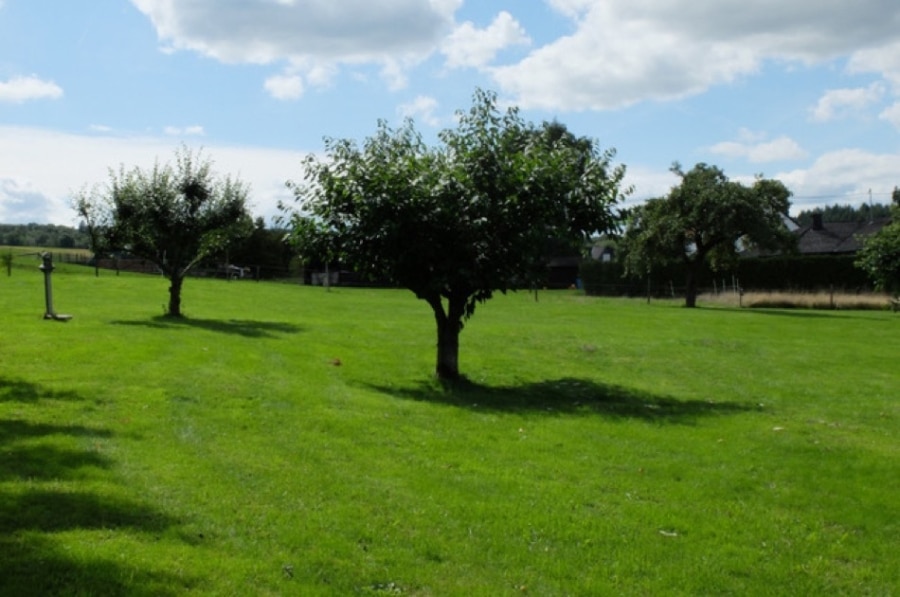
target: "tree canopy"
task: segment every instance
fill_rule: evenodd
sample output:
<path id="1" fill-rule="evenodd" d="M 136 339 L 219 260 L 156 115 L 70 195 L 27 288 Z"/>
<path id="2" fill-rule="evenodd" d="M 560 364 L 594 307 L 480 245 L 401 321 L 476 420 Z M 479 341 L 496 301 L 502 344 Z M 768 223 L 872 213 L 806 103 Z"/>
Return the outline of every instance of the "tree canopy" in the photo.
<path id="1" fill-rule="evenodd" d="M 118 171 L 111 171 L 108 186 L 76 199 L 83 217 L 103 235 L 101 246 L 112 249 L 125 250 L 155 264 L 170 282 L 167 313 L 172 316 L 181 316 L 181 291 L 184 279 L 191 268 L 207 255 L 248 234 L 253 226 L 246 204 L 249 189 L 242 182 L 227 176 L 223 178 L 213 175 L 211 162 L 183 147 L 176 154 L 176 165 L 156 163 L 150 171 L 137 167 L 127 170 L 122 165 Z"/>
<path id="2" fill-rule="evenodd" d="M 516 108 L 500 111 L 493 93 L 477 90 L 470 111 L 458 113 L 458 126 L 440 132 L 438 146 L 428 146 L 409 119 L 396 130 L 381 121 L 375 133 L 360 146 L 350 139 L 325 139 L 325 157 L 310 155 L 305 160 L 305 180 L 292 185 L 299 208 L 293 216 L 294 239 L 303 255 L 333 256 L 357 272 L 407 288 L 432 308 L 437 326 L 438 346 L 436 373 L 443 380 L 458 377 L 458 337 L 465 321 L 475 313 L 476 305 L 501 292 L 538 283 L 545 270 L 544 248 L 549 239 L 562 239 L 580 245 L 592 234 L 614 228 L 624 167 L 612 165 L 613 150 L 600 151 L 593 140 L 575 137 L 558 122 L 536 126 L 522 120 Z"/>
<path id="3" fill-rule="evenodd" d="M 892 293 L 896 296 L 900 295 L 900 193 L 895 191 L 894 202 L 892 209 L 893 220 L 875 234 L 865 239 L 863 246 L 857 255 L 856 265 L 865 271 L 876 284 L 878 288 Z"/>
<path id="4" fill-rule="evenodd" d="M 682 181 L 664 197 L 652 199 L 633 209 L 628 220 L 623 241 L 626 271 L 630 275 L 645 276 L 654 268 L 674 261 L 683 262 L 685 269 L 685 306 L 696 307 L 696 278 L 700 267 L 708 267 L 717 270 L 733 263 L 740 248 L 753 245 L 762 249 L 789 249 L 795 240 L 784 224 L 790 205 L 790 191 L 779 181 L 758 177 L 750 187 L 728 179 L 720 168 L 701 163 L 685 173 L 677 163 L 671 169 Z"/>

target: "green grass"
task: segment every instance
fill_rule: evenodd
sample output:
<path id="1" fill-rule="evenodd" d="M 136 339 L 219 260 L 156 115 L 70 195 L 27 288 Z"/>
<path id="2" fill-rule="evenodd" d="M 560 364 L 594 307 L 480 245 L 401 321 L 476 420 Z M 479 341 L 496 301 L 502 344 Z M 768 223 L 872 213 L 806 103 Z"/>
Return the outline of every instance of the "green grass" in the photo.
<path id="1" fill-rule="evenodd" d="M 463 332 L 460 365 L 469 382 L 449 390 L 432 380 L 435 341 L 431 311 L 407 291 L 309 288 L 296 285 L 189 279 L 184 286 L 184 322 L 162 318 L 167 281 L 61 265 L 53 275 L 55 308 L 74 317 L 67 323 L 42 320 L 44 295 L 38 261 L 16 260 L 12 276 L 0 279 L 0 594 L 149 595 L 333 595 L 366 594 L 451 595 L 719 595 L 897 594 L 900 590 L 900 468 L 898 412 L 900 317 L 887 312 L 743 310 L 712 306 L 689 311 L 674 303 L 587 298 L 571 292 L 502 295 L 480 307 Z"/>

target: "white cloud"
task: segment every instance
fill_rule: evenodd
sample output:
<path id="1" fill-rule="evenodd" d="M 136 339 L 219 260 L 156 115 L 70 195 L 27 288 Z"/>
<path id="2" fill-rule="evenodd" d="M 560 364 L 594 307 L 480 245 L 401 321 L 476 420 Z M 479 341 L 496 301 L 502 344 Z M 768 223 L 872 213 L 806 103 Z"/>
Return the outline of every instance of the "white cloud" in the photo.
<path id="1" fill-rule="evenodd" d="M 900 169 L 900 153 L 875 153 L 859 149 L 843 149 L 821 155 L 808 167 L 774 173 L 764 172 L 765 177 L 782 181 L 792 192 L 792 213 L 838 203 L 857 205 L 869 200 L 869 190 L 873 190 L 873 196 L 882 202 L 889 202 L 891 191 L 897 183 L 897 173 Z M 671 172 L 647 167 L 628 165 L 625 183 L 634 185 L 635 192 L 626 203 L 631 205 L 643 202 L 646 198 L 663 196 L 679 181 Z M 727 171 L 729 179 L 751 185 L 759 171 Z"/>
<path id="2" fill-rule="evenodd" d="M 897 172 L 900 172 L 900 153 L 877 154 L 860 149 L 845 149 L 828 153 L 818 157 L 809 168 L 793 170 L 777 174 L 775 178 L 782 180 L 795 194 L 793 201 L 797 209 L 837 203 L 860 203 L 868 198 L 868 191 L 872 189 L 881 194 L 885 193 L 897 184 Z"/>
<path id="3" fill-rule="evenodd" d="M 435 98 L 421 95 L 415 98 L 412 102 L 403 104 L 398 107 L 398 113 L 403 117 L 407 117 L 419 120 L 430 126 L 435 127 L 440 126 L 440 119 L 435 116 L 435 111 L 438 107 L 438 102 Z"/>
<path id="4" fill-rule="evenodd" d="M 900 130 L 900 102 L 897 102 L 880 113 L 879 117 L 882 119 L 887 121 L 899 130 Z"/>
<path id="5" fill-rule="evenodd" d="M 632 187 L 634 192 L 626 201 L 627 206 L 638 204 L 650 198 L 665 196 L 678 182 L 678 178 L 669 170 L 659 170 L 639 165 L 627 165 L 623 188 Z"/>
<path id="6" fill-rule="evenodd" d="M 69 204 L 72 195 L 80 189 L 107 182 L 109 169 L 124 166 L 152 167 L 155 161 L 167 162 L 174 159 L 177 142 L 167 137 L 123 137 L 98 134 L 94 132 L 83 135 L 61 133 L 43 129 L 0 125 L 0 179 L 2 186 L 0 193 L 0 221 L 30 221 L 74 225 L 77 219 Z M 250 200 L 253 213 L 268 218 L 277 214 L 278 201 L 290 201 L 292 195 L 284 184 L 286 180 L 302 178 L 301 161 L 303 153 L 254 147 L 222 145 L 203 145 L 203 155 L 212 160 L 215 172 L 232 175 L 250 184 Z"/>
<path id="7" fill-rule="evenodd" d="M 383 68 L 392 85 L 403 84 L 398 71 L 427 57 L 452 27 L 454 14 L 462 0 L 345 0 L 310 0 L 303 2 L 284 0 L 248 2 L 223 2 L 215 0 L 132 0 L 133 4 L 150 19 L 163 46 L 172 50 L 191 50 L 226 63 L 246 63 L 267 64 L 282 61 L 291 62 L 293 71 L 286 76 L 305 73 L 308 68 L 319 72 L 306 80 L 320 76 L 323 68 L 327 70 L 341 64 L 376 64 Z"/>
<path id="8" fill-rule="evenodd" d="M 819 122 L 827 122 L 862 110 L 867 107 L 880 101 L 885 93 L 884 83 L 876 82 L 864 88 L 855 88 L 835 89 L 827 91 L 810 111 L 812 119 Z"/>
<path id="9" fill-rule="evenodd" d="M 806 158 L 807 154 L 796 141 L 786 136 L 781 136 L 772 140 L 766 140 L 764 135 L 752 133 L 743 129 L 737 141 L 730 141 L 718 143 L 710 148 L 711 153 L 732 158 L 740 158 L 745 159 L 752 163 L 762 163 Z"/>
<path id="10" fill-rule="evenodd" d="M 304 94 L 304 85 L 302 77 L 296 74 L 292 75 L 287 74 L 269 77 L 264 84 L 265 89 L 275 98 L 281 100 L 290 100 L 299 99 Z"/>
<path id="11" fill-rule="evenodd" d="M 594 2 L 593 0 L 548 0 L 548 4 L 562 14 L 571 18 L 576 18 L 583 13 L 588 11 L 593 6 Z"/>
<path id="12" fill-rule="evenodd" d="M 185 127 L 168 126 L 164 128 L 164 133 L 169 136 L 185 137 L 188 136 L 202 136 L 206 134 L 203 127 L 199 125 L 193 125 Z"/>
<path id="13" fill-rule="evenodd" d="M 45 81 L 34 75 L 15 77 L 5 82 L 0 81 L 0 102 L 21 103 L 31 100 L 44 99 L 57 99 L 63 96 L 63 89 L 52 81 Z"/>
<path id="14" fill-rule="evenodd" d="M 454 32 L 445 39 L 442 50 L 446 57 L 446 65 L 451 68 L 474 67 L 482 67 L 491 62 L 500 50 L 513 45 L 529 45 L 531 41 L 524 29 L 516 19 L 508 12 L 502 11 L 486 29 L 477 30 L 472 22 L 466 22 L 458 26 Z"/>
<path id="15" fill-rule="evenodd" d="M 786 2 L 782 0 L 698 0 L 688 3 L 665 0 L 550 0 L 550 5 L 574 23 L 574 32 L 535 50 L 521 62 L 493 69 L 495 81 L 523 107 L 576 110 L 621 108 L 645 99 L 668 99 L 684 97 L 758 72 L 768 61 L 815 63 L 853 54 L 863 61 L 863 50 L 883 48 L 896 40 L 896 23 L 900 18 L 900 5 L 892 0 L 861 0 L 852 4 L 835 0 Z M 886 68 L 891 57 L 887 51 L 878 53 L 884 64 L 872 68 Z"/>
<path id="16" fill-rule="evenodd" d="M 874 47 L 862 49 L 853 53 L 847 67 L 849 73 L 879 73 L 896 86 L 900 86 L 900 40 Z"/>
<path id="17" fill-rule="evenodd" d="M 0 222 L 13 224 L 37 222 L 45 222 L 46 212 L 52 207 L 52 201 L 46 196 L 27 182 L 11 178 L 0 178 Z"/>
<path id="18" fill-rule="evenodd" d="M 386 83 L 391 91 L 396 91 L 405 88 L 408 83 L 407 77 L 405 72 L 408 65 L 405 61 L 390 59 L 383 62 L 380 74 L 382 78 Z"/>

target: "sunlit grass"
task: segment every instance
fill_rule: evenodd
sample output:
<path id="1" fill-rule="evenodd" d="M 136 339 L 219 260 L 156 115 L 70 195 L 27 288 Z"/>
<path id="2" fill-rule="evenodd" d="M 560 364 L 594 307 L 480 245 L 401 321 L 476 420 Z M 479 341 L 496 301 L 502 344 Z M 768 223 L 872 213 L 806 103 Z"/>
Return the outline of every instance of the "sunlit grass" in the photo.
<path id="1" fill-rule="evenodd" d="M 462 334 L 461 367 L 469 381 L 448 389 L 433 380 L 434 323 L 428 307 L 407 291 L 301 287 L 297 285 L 188 279 L 184 289 L 185 321 L 163 318 L 167 281 L 61 265 L 53 278 L 56 309 L 74 315 L 70 322 L 43 321 L 43 280 L 36 263 L 18 263 L 11 277 L 0 276 L 0 360 L 0 594 L 402 594 L 421 595 L 892 594 L 898 592 L 898 412 L 900 317 L 877 311 L 750 310 L 721 306 L 684 310 L 679 303 L 590 298 L 568 291 L 500 296 L 481 306 Z"/>

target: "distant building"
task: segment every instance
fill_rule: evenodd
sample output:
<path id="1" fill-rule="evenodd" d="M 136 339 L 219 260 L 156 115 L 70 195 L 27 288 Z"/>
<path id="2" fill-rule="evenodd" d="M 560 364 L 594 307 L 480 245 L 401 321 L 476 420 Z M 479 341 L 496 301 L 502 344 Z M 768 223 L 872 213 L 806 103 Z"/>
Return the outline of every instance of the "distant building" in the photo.
<path id="1" fill-rule="evenodd" d="M 794 231 L 798 238 L 798 253 L 809 255 L 838 254 L 853 254 L 860 250 L 864 239 L 876 233 L 889 223 L 890 219 L 856 222 L 823 222 L 822 214 L 814 213 L 811 225 L 801 227 Z"/>

